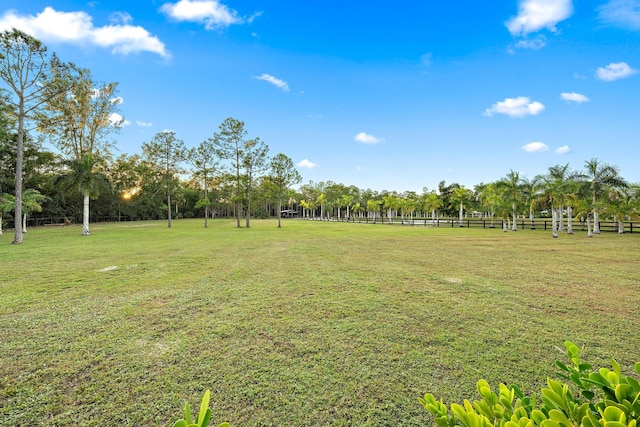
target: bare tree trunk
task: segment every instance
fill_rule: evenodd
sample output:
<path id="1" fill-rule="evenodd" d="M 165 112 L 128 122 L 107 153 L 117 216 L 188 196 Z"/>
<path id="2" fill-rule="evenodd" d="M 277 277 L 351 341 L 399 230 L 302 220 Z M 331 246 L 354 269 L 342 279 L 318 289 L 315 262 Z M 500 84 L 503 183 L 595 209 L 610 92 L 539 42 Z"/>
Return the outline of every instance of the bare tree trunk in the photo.
<path id="1" fill-rule="evenodd" d="M 27 233 L 27 214 L 25 213 L 23 213 L 23 219 L 22 223 L 23 233 Z"/>
<path id="2" fill-rule="evenodd" d="M 89 226 L 89 194 L 85 193 L 83 196 L 83 224 L 82 235 L 86 235 L 87 237 L 90 233 Z"/>
<path id="3" fill-rule="evenodd" d="M 278 221 L 278 228 L 281 228 L 281 210 L 282 212 L 281 205 L 281 199 L 279 196 L 278 201 L 278 209 L 277 213 Z"/>
<path id="4" fill-rule="evenodd" d="M 624 220 L 621 221 L 619 217 L 617 216 L 616 215 L 616 220 L 618 227 L 618 234 L 624 234 L 625 230 L 624 229 Z"/>
<path id="5" fill-rule="evenodd" d="M 600 234 L 599 214 L 598 213 L 595 209 L 593 212 L 593 222 L 594 220 L 593 229 L 593 233 L 596 234 Z"/>
<path id="6" fill-rule="evenodd" d="M 18 121 L 18 132 L 16 152 L 16 173 L 15 196 L 14 219 L 15 227 L 13 244 L 19 244 L 23 243 L 23 233 L 21 225 L 22 209 L 23 172 L 24 132 L 24 117 L 25 119 L 24 103 L 21 97 L 19 108 Z"/>
<path id="7" fill-rule="evenodd" d="M 573 234 L 573 220 L 572 215 L 573 215 L 571 206 L 568 206 L 567 209 L 567 233 L 571 235 Z"/>
<path id="8" fill-rule="evenodd" d="M 587 228 L 588 234 L 586 235 L 590 238 L 594 237 L 593 236 L 593 231 L 591 225 L 591 219 L 589 215 L 587 215 Z"/>
<path id="9" fill-rule="evenodd" d="M 557 217 L 558 215 L 557 208 L 552 207 L 552 237 L 554 238 L 558 238 L 558 230 Z"/>
<path id="10" fill-rule="evenodd" d="M 170 194 L 171 193 L 167 192 L 167 203 L 168 213 L 167 211 L 168 217 L 168 228 L 171 228 L 172 226 L 171 215 L 172 217 L 171 199 Z"/>

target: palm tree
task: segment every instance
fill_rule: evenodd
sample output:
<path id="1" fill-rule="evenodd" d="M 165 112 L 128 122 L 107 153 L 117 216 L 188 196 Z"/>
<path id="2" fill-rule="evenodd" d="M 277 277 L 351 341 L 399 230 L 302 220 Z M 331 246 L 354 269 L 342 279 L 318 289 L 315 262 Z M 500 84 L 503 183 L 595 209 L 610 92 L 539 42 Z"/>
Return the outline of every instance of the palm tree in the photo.
<path id="1" fill-rule="evenodd" d="M 23 190 L 22 197 L 22 211 L 23 215 L 22 222 L 22 229 L 23 233 L 27 233 L 27 217 L 30 212 L 41 212 L 42 209 L 40 202 L 46 201 L 47 197 L 41 194 L 38 190 L 32 189 Z M 4 211 L 8 212 L 15 209 L 16 197 L 10 194 L 4 194 L 0 200 L 0 223 L 1 221 L 1 212 Z M 0 225 L 0 234 L 2 234 L 1 227 Z"/>
<path id="2" fill-rule="evenodd" d="M 436 213 L 439 208 L 443 206 L 443 202 L 435 192 L 429 192 L 424 199 L 424 210 L 431 212 L 432 222 L 432 226 L 436 221 Z"/>
<path id="3" fill-rule="evenodd" d="M 463 187 L 458 187 L 453 189 L 453 193 L 450 198 L 453 206 L 454 202 L 459 208 L 459 226 L 463 228 L 463 215 L 465 206 L 465 202 L 469 201 L 471 196 L 471 191 Z"/>
<path id="4" fill-rule="evenodd" d="M 354 197 L 351 195 L 347 194 L 343 194 L 341 197 L 341 205 L 346 207 L 346 216 L 347 220 L 349 219 L 350 215 L 350 209 L 353 202 Z"/>
<path id="5" fill-rule="evenodd" d="M 498 193 L 495 182 L 485 185 L 482 189 L 480 193 L 480 201 L 483 207 L 487 209 L 489 213 L 491 222 L 490 228 L 495 228 L 494 219 L 495 215 L 497 206 L 500 204 L 501 200 L 500 194 Z"/>
<path id="6" fill-rule="evenodd" d="M 587 188 L 591 198 L 593 210 L 594 231 L 595 235 L 600 233 L 599 220 L 599 202 L 604 193 L 610 188 L 624 188 L 628 186 L 625 180 L 619 176 L 619 172 L 617 167 L 602 163 L 601 164 L 597 158 L 593 158 L 585 163 L 586 171 L 583 176 Z"/>
<path id="7" fill-rule="evenodd" d="M 67 161 L 68 171 L 56 179 L 56 184 L 60 185 L 64 190 L 71 191 L 77 191 L 83 195 L 83 222 L 82 235 L 89 235 L 89 201 L 91 198 L 96 199 L 103 191 L 107 191 L 111 189 L 111 185 L 106 175 L 96 169 L 97 162 L 91 155 L 85 154 L 81 158 Z"/>
<path id="8" fill-rule="evenodd" d="M 517 231 L 517 224 L 516 220 L 517 216 L 517 209 L 522 202 L 523 188 L 522 180 L 518 172 L 511 170 L 506 177 L 499 181 L 497 185 L 502 194 L 504 201 L 510 205 L 512 217 L 513 218 L 511 231 Z"/>
<path id="9" fill-rule="evenodd" d="M 369 199 L 367 201 L 367 211 L 371 213 L 372 213 L 374 222 L 375 222 L 376 218 L 376 214 L 380 211 L 380 208 L 382 203 L 383 202 L 379 200 Z"/>

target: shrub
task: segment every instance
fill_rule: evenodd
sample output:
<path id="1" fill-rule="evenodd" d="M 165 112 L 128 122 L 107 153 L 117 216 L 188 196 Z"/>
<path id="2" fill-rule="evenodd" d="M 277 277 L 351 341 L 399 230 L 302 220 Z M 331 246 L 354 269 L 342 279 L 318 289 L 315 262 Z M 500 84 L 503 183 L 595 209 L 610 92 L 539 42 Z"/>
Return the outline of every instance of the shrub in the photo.
<path id="1" fill-rule="evenodd" d="M 483 380 L 478 381 L 477 389 L 481 399 L 471 403 L 466 399 L 462 405 L 452 403 L 449 408 L 441 401 L 436 400 L 432 394 L 427 394 L 419 400 L 426 410 L 432 413 L 438 427 L 451 427 L 461 425 L 467 427 L 491 427 L 495 426 L 508 427 L 566 427 L 573 426 L 596 427 L 636 427 L 640 419 L 640 383 L 636 379 L 622 374 L 619 364 L 612 359 L 612 370 L 605 368 L 593 369 L 591 365 L 582 361 L 579 348 L 568 340 L 565 345 L 570 363 L 556 362 L 562 382 L 547 378 L 547 387 L 542 389 L 539 400 L 534 396 L 525 396 L 518 387 L 500 384 L 498 394 L 492 391 L 487 382 Z M 635 372 L 640 374 L 640 363 L 635 363 Z"/>
<path id="2" fill-rule="evenodd" d="M 185 401 L 184 412 L 184 418 L 179 420 L 174 423 L 173 427 L 207 427 L 211 417 L 211 409 L 209 408 L 210 390 L 207 390 L 204 395 L 201 403 L 199 412 L 194 423 L 192 420 L 189 403 Z M 229 427 L 229 423 L 222 423 L 217 427 Z"/>

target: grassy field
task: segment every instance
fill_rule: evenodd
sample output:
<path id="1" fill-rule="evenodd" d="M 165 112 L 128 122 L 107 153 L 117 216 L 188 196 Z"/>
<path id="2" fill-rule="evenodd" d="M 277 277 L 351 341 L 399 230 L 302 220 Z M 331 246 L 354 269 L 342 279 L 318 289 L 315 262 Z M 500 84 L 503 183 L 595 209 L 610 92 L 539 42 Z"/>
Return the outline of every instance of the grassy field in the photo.
<path id="1" fill-rule="evenodd" d="M 528 391 L 539 390 L 547 376 L 554 376 L 554 360 L 564 357 L 557 349 L 568 339 L 585 348 L 585 360 L 606 364 L 614 356 L 628 372 L 640 357 L 638 311 L 640 296 L 640 235 L 606 233 L 589 240 L 584 233 L 552 239 L 549 232 L 525 230 L 506 233 L 496 230 L 381 226 L 288 220 L 280 230 L 274 221 L 252 221 L 252 229 L 236 229 L 234 220 L 215 220 L 204 230 L 202 220 L 179 220 L 169 230 L 164 222 L 94 224 L 91 237 L 82 237 L 77 226 L 30 229 L 22 246 L 12 246 L 10 231 L 0 237 L 0 426 L 169 425 L 178 418 L 185 399 L 196 406 L 206 388 L 212 391 L 213 420 L 238 426 L 385 425 L 428 425 L 431 420 L 416 399 L 428 391 L 450 402 L 475 397 L 475 382 L 482 377 L 495 386 L 498 382 L 515 383 Z"/>

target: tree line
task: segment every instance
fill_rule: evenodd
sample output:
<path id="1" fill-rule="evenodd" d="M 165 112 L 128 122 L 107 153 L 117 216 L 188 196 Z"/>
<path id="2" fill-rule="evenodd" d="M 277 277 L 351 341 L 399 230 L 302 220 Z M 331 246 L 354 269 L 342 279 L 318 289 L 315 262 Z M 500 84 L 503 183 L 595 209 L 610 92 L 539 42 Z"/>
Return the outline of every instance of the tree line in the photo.
<path id="1" fill-rule="evenodd" d="M 554 238 L 562 231 L 573 232 L 573 219 L 587 223 L 589 237 L 598 233 L 601 218 L 619 222 L 618 232 L 624 232 L 623 221 L 638 218 L 640 210 L 640 185 L 627 183 L 616 167 L 591 158 L 579 171 L 570 169 L 569 164 L 552 166 L 546 173 L 529 179 L 512 170 L 496 181 L 467 188 L 457 183 L 440 182 L 437 189 L 423 188 L 422 192 L 375 191 L 332 182 L 310 182 L 292 190 L 302 180 L 291 159 L 282 153 L 269 158 L 269 147 L 259 138 L 249 138 L 243 121 L 228 117 L 210 137 L 191 149 L 172 131 L 160 132 L 143 144 L 141 154 L 114 156 L 114 137 L 122 127 L 123 119 L 118 113 L 117 83 L 97 83 L 88 70 L 61 61 L 37 40 L 17 30 L 0 33 L 0 76 L 4 86 L 0 99 L 0 234 L 3 223 L 14 224 L 14 243 L 21 243 L 28 222 L 47 217 L 67 222 L 83 217 L 83 234 L 89 235 L 89 220 L 132 220 L 165 219 L 170 228 L 174 218 L 203 217 L 205 228 L 212 217 L 235 217 L 237 227 L 250 227 L 250 217 L 279 217 L 283 211 L 300 217 L 345 219 L 353 217 L 424 218 L 457 217 L 459 221 L 471 215 L 501 221 L 505 230 L 517 230 L 516 218 L 551 217 Z M 56 153 L 44 149 L 45 140 L 60 150 Z"/>
<path id="2" fill-rule="evenodd" d="M 112 216 L 117 208 L 118 218 L 140 219 L 166 217 L 170 228 L 174 204 L 177 215 L 180 204 L 187 215 L 193 215 L 195 210 L 203 209 L 206 227 L 214 195 L 210 194 L 211 185 L 218 183 L 222 177 L 230 183 L 221 197 L 231 203 L 239 228 L 244 214 L 246 227 L 250 227 L 252 197 L 259 179 L 268 187 L 279 206 L 287 188 L 300 182 L 301 178 L 290 158 L 281 153 L 269 158 L 269 147 L 258 138 L 249 139 L 242 121 L 228 117 L 219 127 L 219 131 L 192 150 L 171 131 L 160 132 L 142 146 L 142 155 L 113 157 L 114 141 L 111 137 L 122 128 L 124 119 L 117 113 L 121 98 L 117 96 L 117 82 L 101 83 L 94 80 L 89 70 L 61 60 L 37 39 L 13 28 L 0 34 L 0 98 L 0 235 L 4 219 L 14 223 L 14 244 L 22 243 L 27 224 L 27 216 L 40 214 L 66 218 L 77 214 L 78 197 L 82 199 L 83 235 L 89 235 L 89 217 L 99 215 Z M 43 148 L 43 141 L 51 142 L 61 153 L 52 153 Z M 190 172 L 190 181 L 184 178 Z"/>

